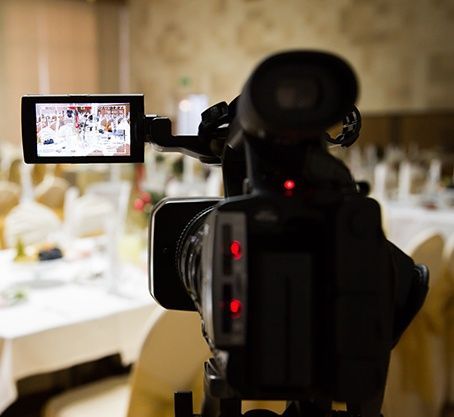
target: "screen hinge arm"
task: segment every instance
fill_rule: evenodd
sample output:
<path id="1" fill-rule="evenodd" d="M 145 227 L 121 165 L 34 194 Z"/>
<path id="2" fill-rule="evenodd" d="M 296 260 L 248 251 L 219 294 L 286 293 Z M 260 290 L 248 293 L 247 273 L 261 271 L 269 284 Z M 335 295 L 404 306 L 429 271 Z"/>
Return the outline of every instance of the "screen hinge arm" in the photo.
<path id="1" fill-rule="evenodd" d="M 173 136 L 171 130 L 171 122 L 169 118 L 155 115 L 145 115 L 145 141 L 152 144 L 158 151 L 165 152 L 179 152 L 198 159 L 203 163 L 214 164 L 221 164 L 221 159 L 212 152 L 208 143 L 204 142 L 196 135 L 181 135 Z"/>

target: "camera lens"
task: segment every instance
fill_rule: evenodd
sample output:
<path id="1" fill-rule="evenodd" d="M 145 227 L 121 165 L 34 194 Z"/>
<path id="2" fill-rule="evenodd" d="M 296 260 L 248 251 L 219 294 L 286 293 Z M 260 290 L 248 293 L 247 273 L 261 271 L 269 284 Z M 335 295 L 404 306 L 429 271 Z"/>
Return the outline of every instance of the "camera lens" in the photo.
<path id="1" fill-rule="evenodd" d="M 200 304 L 201 274 L 201 262 L 202 246 L 204 234 L 204 227 L 205 221 L 208 215 L 214 208 L 210 207 L 202 211 L 195 216 L 191 220 L 183 231 L 177 243 L 176 258 L 176 266 L 181 279 L 186 289 L 193 300 Z"/>

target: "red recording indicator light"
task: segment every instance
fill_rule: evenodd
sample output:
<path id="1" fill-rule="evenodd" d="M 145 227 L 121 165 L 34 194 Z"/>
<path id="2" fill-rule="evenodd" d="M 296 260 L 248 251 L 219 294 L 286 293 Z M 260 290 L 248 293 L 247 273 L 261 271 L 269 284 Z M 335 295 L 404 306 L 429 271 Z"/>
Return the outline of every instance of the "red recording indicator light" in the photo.
<path id="1" fill-rule="evenodd" d="M 240 300 L 236 299 L 232 299 L 230 302 L 229 306 L 231 315 L 234 319 L 238 318 L 241 316 L 242 304 Z"/>
<path id="2" fill-rule="evenodd" d="M 230 252 L 232 256 L 235 260 L 239 260 L 241 258 L 242 254 L 242 250 L 241 245 L 239 241 L 235 240 L 230 245 Z"/>
<path id="3" fill-rule="evenodd" d="M 291 191 L 295 188 L 296 184 L 294 180 L 288 179 L 283 183 L 284 190 Z"/>

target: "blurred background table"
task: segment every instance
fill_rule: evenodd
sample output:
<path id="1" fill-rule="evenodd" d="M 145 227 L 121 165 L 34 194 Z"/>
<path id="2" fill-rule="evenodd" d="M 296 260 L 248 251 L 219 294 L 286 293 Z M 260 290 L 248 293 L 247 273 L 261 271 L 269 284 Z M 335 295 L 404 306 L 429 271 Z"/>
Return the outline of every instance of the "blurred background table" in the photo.
<path id="1" fill-rule="evenodd" d="M 454 209 L 450 208 L 437 208 L 431 209 L 406 203 L 396 202 L 383 202 L 383 208 L 384 222 L 388 238 L 399 247 L 405 247 L 408 243 L 416 234 L 429 229 L 439 232 L 447 239 L 454 234 Z"/>
<path id="2" fill-rule="evenodd" d="M 102 260 L 95 259 L 72 261 L 57 261 L 46 270 L 41 270 L 37 276 L 33 266 L 22 265 L 18 268 L 13 261 L 14 250 L 0 251 L 0 290 L 5 292 L 20 288 L 24 298 L 9 306 L 0 307 L 0 414 L 17 398 L 16 384 L 19 379 L 29 376 L 59 370 L 114 354 L 119 354 L 124 365 L 132 363 L 136 358 L 144 335 L 147 319 L 156 305 L 148 291 L 146 274 L 144 270 L 131 264 L 122 264 L 120 278 L 116 290 L 112 292 L 112 286 L 107 277 L 96 274 L 78 279 L 78 271 L 94 271 L 102 265 Z"/>

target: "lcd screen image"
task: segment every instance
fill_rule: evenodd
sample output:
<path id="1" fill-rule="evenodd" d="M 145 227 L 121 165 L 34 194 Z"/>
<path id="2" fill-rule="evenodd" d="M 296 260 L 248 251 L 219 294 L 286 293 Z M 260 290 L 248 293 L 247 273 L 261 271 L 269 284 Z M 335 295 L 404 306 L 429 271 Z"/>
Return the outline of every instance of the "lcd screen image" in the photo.
<path id="1" fill-rule="evenodd" d="M 131 135 L 130 120 L 130 103 L 36 103 L 37 156 L 42 157 L 117 156 L 130 156 Z"/>

